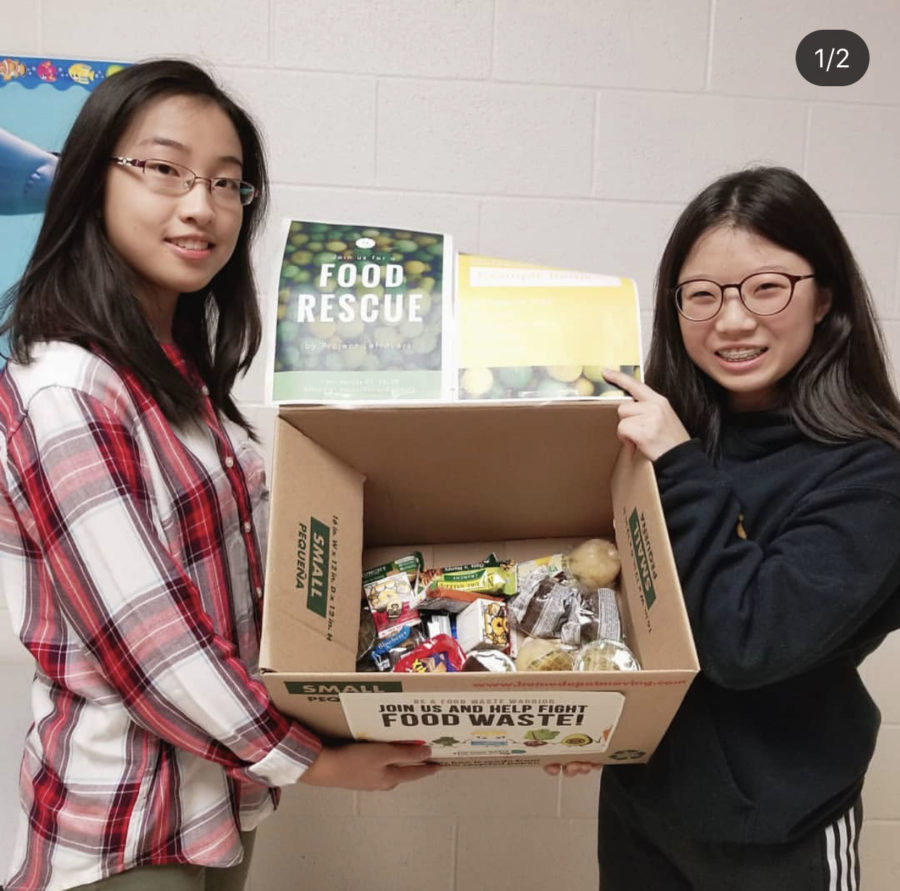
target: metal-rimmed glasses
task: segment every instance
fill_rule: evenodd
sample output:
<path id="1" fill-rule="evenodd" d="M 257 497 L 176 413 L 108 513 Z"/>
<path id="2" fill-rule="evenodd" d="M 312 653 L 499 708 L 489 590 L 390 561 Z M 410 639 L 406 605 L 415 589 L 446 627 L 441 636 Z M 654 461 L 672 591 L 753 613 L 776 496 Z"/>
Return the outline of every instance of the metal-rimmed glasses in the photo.
<path id="1" fill-rule="evenodd" d="M 146 184 L 155 192 L 176 197 L 182 196 L 191 190 L 197 181 L 206 183 L 212 198 L 216 203 L 223 205 L 239 204 L 243 206 L 249 205 L 257 195 L 258 190 L 253 184 L 239 179 L 226 177 L 202 177 L 183 165 L 161 159 L 138 159 L 113 155 L 109 160 L 121 166 L 128 166 L 141 170 Z"/>
<path id="2" fill-rule="evenodd" d="M 777 272 L 760 272 L 751 274 L 739 282 L 723 284 L 704 279 L 692 279 L 679 283 L 673 290 L 676 306 L 681 316 L 690 321 L 708 321 L 717 315 L 724 304 L 724 293 L 727 288 L 737 288 L 740 301 L 749 313 L 759 316 L 771 316 L 783 311 L 791 301 L 797 282 L 815 277 L 815 273 L 800 275 Z"/>

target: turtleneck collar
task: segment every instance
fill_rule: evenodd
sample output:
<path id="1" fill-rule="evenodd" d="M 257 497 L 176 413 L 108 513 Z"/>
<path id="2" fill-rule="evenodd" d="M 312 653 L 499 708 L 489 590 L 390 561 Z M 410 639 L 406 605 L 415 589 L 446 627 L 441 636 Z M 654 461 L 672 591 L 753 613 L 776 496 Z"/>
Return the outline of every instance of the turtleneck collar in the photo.
<path id="1" fill-rule="evenodd" d="M 726 414 L 724 418 L 722 438 L 722 456 L 738 458 L 749 458 L 765 455 L 788 448 L 807 439 L 794 423 L 787 409 L 775 409 L 764 411 Z"/>

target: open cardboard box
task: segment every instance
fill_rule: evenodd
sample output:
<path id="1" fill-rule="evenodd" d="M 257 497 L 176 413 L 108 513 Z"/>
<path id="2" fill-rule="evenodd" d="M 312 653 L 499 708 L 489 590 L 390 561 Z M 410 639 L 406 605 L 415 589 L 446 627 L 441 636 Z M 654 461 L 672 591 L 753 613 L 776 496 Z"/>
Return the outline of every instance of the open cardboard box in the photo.
<path id="1" fill-rule="evenodd" d="M 655 750 L 699 668 L 650 463 L 616 439 L 617 403 L 584 400 L 531 404 L 513 403 L 362 407 L 282 406 L 276 421 L 272 481 L 271 521 L 260 663 L 263 679 L 277 708 L 327 737 L 356 738 L 421 740 L 430 743 L 436 760 L 455 765 L 531 765 L 549 761 L 642 762 Z M 482 558 L 493 549 L 502 558 L 524 560 L 544 556 L 585 538 L 614 536 L 622 559 L 620 605 L 626 641 L 643 666 L 640 672 L 485 672 L 437 674 L 361 673 L 355 672 L 362 569 L 419 548 L 427 565 L 450 565 Z"/>

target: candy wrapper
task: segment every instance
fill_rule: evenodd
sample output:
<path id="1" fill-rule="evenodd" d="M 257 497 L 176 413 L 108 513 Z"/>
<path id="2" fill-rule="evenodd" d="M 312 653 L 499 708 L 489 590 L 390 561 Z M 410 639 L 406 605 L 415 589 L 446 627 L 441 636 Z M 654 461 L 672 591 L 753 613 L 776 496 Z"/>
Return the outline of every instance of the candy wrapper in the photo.
<path id="1" fill-rule="evenodd" d="M 470 604 L 480 599 L 487 599 L 503 604 L 507 598 L 503 596 L 495 596 L 479 592 L 463 591 L 429 585 L 423 592 L 424 598 L 418 601 L 418 608 L 423 611 L 440 610 L 452 613 L 459 613 L 466 609 Z"/>
<path id="2" fill-rule="evenodd" d="M 416 551 L 410 554 L 405 555 L 387 563 L 365 570 L 363 574 L 363 585 L 401 572 L 406 574 L 411 587 L 415 592 L 419 582 L 419 575 L 424 569 L 424 562 L 421 552 Z"/>
<path id="3" fill-rule="evenodd" d="M 431 673 L 436 672 L 455 672 L 461 670 L 466 658 L 465 654 L 457 642 L 447 635 L 438 635 L 438 637 L 425 642 L 400 659 L 392 669 L 396 672 Z"/>
<path id="4" fill-rule="evenodd" d="M 392 633 L 377 641 L 370 654 L 372 662 L 379 671 L 390 671 L 404 657 L 413 651 L 427 640 L 426 635 L 419 624 L 397 626 Z"/>
<path id="5" fill-rule="evenodd" d="M 507 561 L 501 561 L 492 553 L 480 563 L 468 564 L 442 568 L 425 570 L 420 579 L 420 588 L 441 589 L 483 594 L 501 594 L 512 596 L 516 591 L 516 572 L 514 564 Z"/>

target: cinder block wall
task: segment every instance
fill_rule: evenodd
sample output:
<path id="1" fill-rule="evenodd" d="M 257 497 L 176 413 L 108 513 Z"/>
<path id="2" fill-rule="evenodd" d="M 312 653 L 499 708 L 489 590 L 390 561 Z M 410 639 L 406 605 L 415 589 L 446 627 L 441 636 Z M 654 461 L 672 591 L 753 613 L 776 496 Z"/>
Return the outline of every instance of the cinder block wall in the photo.
<path id="1" fill-rule="evenodd" d="M 806 176 L 836 212 L 867 274 L 897 367 L 900 363 L 900 61 L 900 6 L 883 0 L 800 0 L 679 0 L 258 0 L 157 0 L 151 5 L 133 0 L 50 0 L 29 4 L 0 0 L 0 53 L 131 60 L 180 53 L 207 63 L 252 107 L 267 137 L 274 183 L 273 221 L 256 255 L 261 283 L 271 295 L 281 215 L 434 228 L 454 233 L 460 249 L 638 278 L 648 332 L 654 270 L 666 236 L 684 201 L 715 176 L 753 162 L 786 163 Z M 447 771 L 436 778 L 386 795 L 288 789 L 282 811 L 261 829 L 251 880 L 251 891 L 423 887 L 460 891 L 561 887 L 576 891 L 596 888 L 594 811 L 598 778 L 558 781 L 533 770 Z M 867 891 L 893 891 L 900 881 L 900 694 L 892 680 L 900 671 L 899 634 L 865 664 L 864 675 L 883 712 L 884 726 L 866 790 L 862 858 Z M 0 691 L 0 860 L 6 861 L 14 818 L 15 780 L 27 715 L 28 663 L 2 616 L 0 620 L 0 657 L 6 680 Z M 867 41 L 872 60 L 866 77 L 849 88 L 816 88 L 799 78 L 793 58 L 803 36 L 821 28 L 851 29 Z M 262 363 L 241 384 L 240 395 L 267 431 L 272 414 L 263 407 Z"/>

